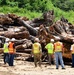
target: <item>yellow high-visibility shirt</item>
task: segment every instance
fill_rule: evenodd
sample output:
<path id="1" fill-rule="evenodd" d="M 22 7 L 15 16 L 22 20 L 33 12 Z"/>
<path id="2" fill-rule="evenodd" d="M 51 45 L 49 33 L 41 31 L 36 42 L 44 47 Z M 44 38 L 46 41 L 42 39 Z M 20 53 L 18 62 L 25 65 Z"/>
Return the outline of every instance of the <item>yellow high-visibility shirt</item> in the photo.
<path id="1" fill-rule="evenodd" d="M 52 43 L 49 43 L 44 47 L 49 51 L 47 52 L 53 54 L 53 51 L 54 47 Z"/>
<path id="2" fill-rule="evenodd" d="M 40 53 L 40 49 L 41 45 L 38 43 L 34 43 L 33 46 L 33 53 Z"/>
<path id="3" fill-rule="evenodd" d="M 4 51 L 4 53 L 8 53 L 9 51 L 8 47 L 8 43 L 5 43 L 3 47 Z"/>

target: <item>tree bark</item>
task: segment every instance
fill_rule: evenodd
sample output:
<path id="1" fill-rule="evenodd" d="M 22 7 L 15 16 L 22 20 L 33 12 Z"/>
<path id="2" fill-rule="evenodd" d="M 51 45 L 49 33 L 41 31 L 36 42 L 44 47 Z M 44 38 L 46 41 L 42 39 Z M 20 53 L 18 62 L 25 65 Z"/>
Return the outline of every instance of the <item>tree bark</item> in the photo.
<path id="1" fill-rule="evenodd" d="M 34 36 L 36 36 L 38 33 L 38 31 L 28 24 L 27 25 L 26 21 L 19 19 L 18 20 L 19 24 L 20 24 L 28 29 L 29 33 Z"/>

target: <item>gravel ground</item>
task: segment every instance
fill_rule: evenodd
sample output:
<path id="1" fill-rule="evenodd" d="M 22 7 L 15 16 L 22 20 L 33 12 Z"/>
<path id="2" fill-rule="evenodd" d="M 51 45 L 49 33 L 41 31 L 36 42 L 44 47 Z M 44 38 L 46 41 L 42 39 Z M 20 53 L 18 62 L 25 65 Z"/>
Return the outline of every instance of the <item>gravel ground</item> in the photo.
<path id="1" fill-rule="evenodd" d="M 51 66 L 47 64 L 44 64 L 44 62 L 42 62 L 42 68 L 38 67 L 36 67 L 35 69 L 34 64 L 35 63 L 26 61 L 19 60 L 15 60 L 14 62 L 15 66 L 11 67 L 7 65 L 9 64 L 4 65 L 3 62 L 2 58 L 1 60 L 0 58 L 0 75 L 42 75 L 40 74 L 45 75 L 74 75 L 74 68 L 70 68 L 72 67 L 69 65 L 65 65 L 65 68 L 67 69 L 61 69 L 61 67 L 60 65 L 58 71 L 55 66 L 56 65 L 51 65 Z"/>

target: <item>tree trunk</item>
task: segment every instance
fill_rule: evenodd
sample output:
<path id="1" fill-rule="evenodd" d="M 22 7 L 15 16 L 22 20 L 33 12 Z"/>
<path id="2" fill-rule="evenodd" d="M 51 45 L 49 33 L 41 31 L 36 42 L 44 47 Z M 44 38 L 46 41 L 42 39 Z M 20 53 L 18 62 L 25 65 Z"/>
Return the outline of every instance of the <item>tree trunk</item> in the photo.
<path id="1" fill-rule="evenodd" d="M 28 24 L 27 25 L 26 21 L 19 19 L 18 18 L 19 24 L 20 24 L 28 29 L 29 33 L 34 36 L 36 36 L 38 33 L 38 31 Z"/>

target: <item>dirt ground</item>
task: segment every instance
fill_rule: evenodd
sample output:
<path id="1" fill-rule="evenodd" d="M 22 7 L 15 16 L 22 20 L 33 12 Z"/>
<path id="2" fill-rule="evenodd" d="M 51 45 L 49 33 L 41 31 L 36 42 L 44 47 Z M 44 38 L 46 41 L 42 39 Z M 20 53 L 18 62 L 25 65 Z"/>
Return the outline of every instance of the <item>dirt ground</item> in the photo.
<path id="1" fill-rule="evenodd" d="M 71 68 L 71 65 L 65 65 L 66 70 L 65 68 L 65 70 L 61 69 L 61 67 L 60 65 L 58 71 L 55 67 L 55 65 L 51 65 L 51 66 L 43 62 L 42 63 L 42 68 L 38 67 L 36 67 L 35 69 L 34 64 L 35 63 L 26 61 L 19 60 L 15 60 L 14 62 L 14 66 L 12 67 L 8 66 L 8 64 L 6 65 L 3 64 L 3 59 L 0 59 L 0 75 L 42 75 L 40 74 L 45 75 L 74 75 L 74 68 Z"/>

